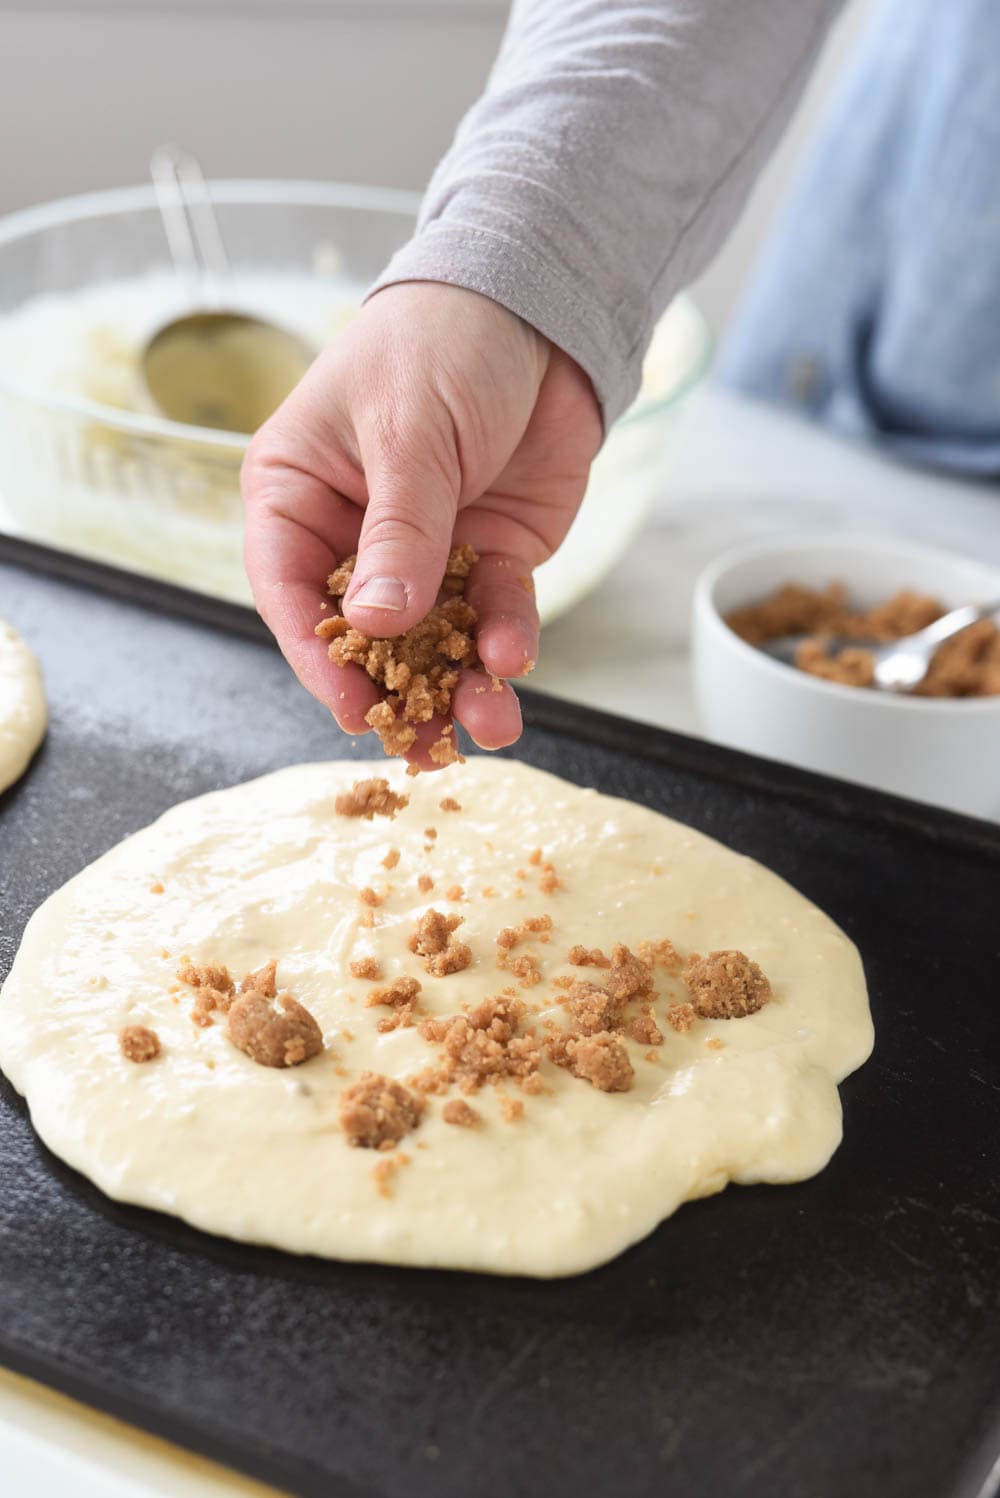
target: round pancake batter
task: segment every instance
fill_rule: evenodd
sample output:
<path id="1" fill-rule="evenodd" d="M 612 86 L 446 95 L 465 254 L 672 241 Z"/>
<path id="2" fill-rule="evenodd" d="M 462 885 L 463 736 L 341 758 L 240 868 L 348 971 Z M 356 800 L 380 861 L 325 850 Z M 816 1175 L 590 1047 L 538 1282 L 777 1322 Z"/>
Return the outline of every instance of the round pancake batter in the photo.
<path id="1" fill-rule="evenodd" d="M 41 673 L 34 656 L 20 636 L 0 619 L 0 794 L 22 775 L 44 736 L 47 722 L 47 712 Z"/>
<path id="2" fill-rule="evenodd" d="M 180 805 L 85 869 L 35 913 L 0 998 L 0 1065 L 29 1102 L 34 1126 L 50 1148 L 113 1197 L 175 1214 L 212 1233 L 323 1256 L 543 1276 L 569 1275 L 604 1262 L 647 1233 L 684 1201 L 739 1183 L 800 1181 L 823 1168 L 842 1136 L 837 1083 L 870 1054 L 872 1030 L 861 963 L 852 942 L 820 911 L 771 872 L 677 822 L 510 761 L 479 756 L 463 766 L 413 779 L 383 765 L 391 790 L 356 762 L 299 766 Z M 736 963 L 755 1012 L 712 1018 L 711 985 Z"/>

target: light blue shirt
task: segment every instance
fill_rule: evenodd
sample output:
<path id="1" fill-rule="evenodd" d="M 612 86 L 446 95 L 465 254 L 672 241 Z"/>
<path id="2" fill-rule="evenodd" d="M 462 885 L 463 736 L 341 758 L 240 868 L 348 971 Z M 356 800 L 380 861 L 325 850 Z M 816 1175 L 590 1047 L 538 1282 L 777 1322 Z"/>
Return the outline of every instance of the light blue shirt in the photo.
<path id="1" fill-rule="evenodd" d="M 721 378 L 748 393 L 789 405 L 846 434 L 867 438 L 917 461 L 977 476 L 1000 476 L 1000 0 L 884 0 L 851 66 L 753 279 L 720 363 Z"/>

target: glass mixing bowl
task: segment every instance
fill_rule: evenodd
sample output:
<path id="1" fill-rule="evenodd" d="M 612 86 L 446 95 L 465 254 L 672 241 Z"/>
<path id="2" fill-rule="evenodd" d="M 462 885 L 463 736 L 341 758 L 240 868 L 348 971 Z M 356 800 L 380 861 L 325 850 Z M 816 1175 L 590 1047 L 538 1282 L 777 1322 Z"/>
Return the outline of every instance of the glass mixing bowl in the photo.
<path id="1" fill-rule="evenodd" d="M 100 192 L 23 210 L 0 220 L 0 526 L 62 548 L 237 601 L 251 601 L 242 565 L 239 466 L 248 440 L 245 435 L 174 424 L 156 415 L 140 385 L 137 360 L 145 339 L 162 323 L 197 304 L 197 290 L 174 275 L 152 186 Z M 365 289 L 412 232 L 418 201 L 412 194 L 373 188 L 304 182 L 220 181 L 209 185 L 234 273 L 226 303 L 295 326 L 318 347 L 355 311 Z M 628 544 L 661 485 L 677 413 L 707 367 L 710 340 L 702 316 L 688 299 L 678 298 L 660 322 L 646 361 L 641 396 L 612 430 L 595 464 L 583 508 L 563 548 L 535 575 L 543 620 L 566 610 L 599 581 Z"/>

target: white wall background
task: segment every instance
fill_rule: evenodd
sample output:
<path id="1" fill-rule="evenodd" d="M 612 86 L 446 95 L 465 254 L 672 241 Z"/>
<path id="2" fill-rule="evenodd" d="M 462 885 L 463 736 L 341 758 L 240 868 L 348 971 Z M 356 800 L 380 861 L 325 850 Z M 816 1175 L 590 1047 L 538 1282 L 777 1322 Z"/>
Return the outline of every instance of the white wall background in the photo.
<path id="1" fill-rule="evenodd" d="M 330 178 L 420 188 L 449 140 L 454 124 L 482 87 L 508 10 L 504 0 L 72 0 L 0 1 L 0 212 L 48 198 L 141 180 L 152 148 L 174 138 L 201 156 L 208 175 Z M 716 329 L 722 328 L 763 232 L 826 97 L 830 83 L 873 1 L 850 0 L 801 109 L 731 240 L 696 290 Z"/>

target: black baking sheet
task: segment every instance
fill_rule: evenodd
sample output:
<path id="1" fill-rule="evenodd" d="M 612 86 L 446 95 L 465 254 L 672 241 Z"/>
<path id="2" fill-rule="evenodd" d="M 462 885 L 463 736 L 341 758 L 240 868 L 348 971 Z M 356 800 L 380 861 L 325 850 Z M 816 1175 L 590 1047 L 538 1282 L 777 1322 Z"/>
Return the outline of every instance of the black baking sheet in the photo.
<path id="1" fill-rule="evenodd" d="M 862 947 L 878 1032 L 874 1059 L 844 1086 L 846 1141 L 822 1176 L 792 1188 L 737 1188 L 690 1206 L 612 1264 L 586 1276 L 550 1283 L 325 1263 L 218 1241 L 162 1216 L 110 1203 L 37 1143 L 19 1098 L 0 1082 L 0 1361 L 140 1425 L 303 1495 L 427 1498 L 679 1498 L 987 1498 L 1000 1445 L 1000 829 L 532 696 L 518 758 L 680 817 L 771 865 L 832 914 Z M 348 742 L 296 684 L 272 646 L 236 635 L 257 629 L 246 611 L 203 610 L 200 623 L 163 613 L 184 600 L 84 565 L 77 584 L 44 576 L 45 553 L 0 542 L 0 611 L 30 640 L 44 663 L 53 714 L 49 738 L 26 779 L 0 800 L 0 975 L 7 971 L 28 914 L 82 865 L 179 799 L 301 759 L 370 754 L 371 741 Z"/>

